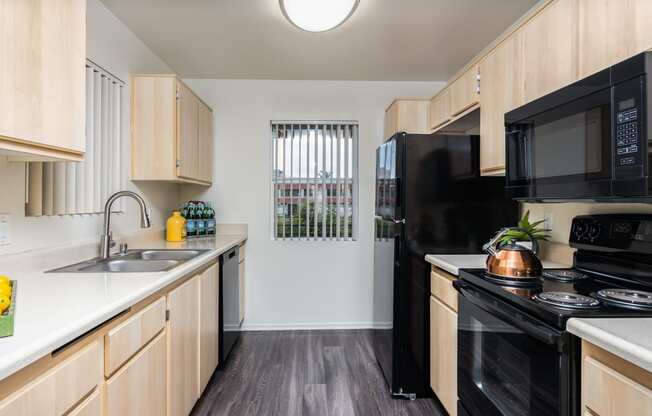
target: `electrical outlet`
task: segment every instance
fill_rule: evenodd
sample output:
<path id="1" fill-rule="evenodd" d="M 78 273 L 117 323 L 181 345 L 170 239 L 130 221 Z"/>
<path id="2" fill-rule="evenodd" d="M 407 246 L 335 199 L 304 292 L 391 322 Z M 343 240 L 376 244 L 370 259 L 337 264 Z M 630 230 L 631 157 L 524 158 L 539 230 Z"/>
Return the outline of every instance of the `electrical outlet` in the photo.
<path id="1" fill-rule="evenodd" d="M 11 244 L 10 225 L 11 216 L 7 214 L 0 214 L 0 245 L 7 245 Z"/>
<path id="2" fill-rule="evenodd" d="M 545 212 L 544 215 L 544 219 L 543 217 L 544 222 L 543 225 L 545 229 L 549 229 L 552 230 L 553 226 L 553 217 L 552 213 L 548 212 Z"/>

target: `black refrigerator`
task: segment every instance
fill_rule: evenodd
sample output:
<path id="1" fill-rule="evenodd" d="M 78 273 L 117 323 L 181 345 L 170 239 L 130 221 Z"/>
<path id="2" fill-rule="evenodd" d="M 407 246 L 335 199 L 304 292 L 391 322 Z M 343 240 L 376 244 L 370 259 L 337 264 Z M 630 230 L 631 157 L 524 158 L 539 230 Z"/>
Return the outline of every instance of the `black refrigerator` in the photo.
<path id="1" fill-rule="evenodd" d="M 481 177 L 479 163 L 479 135 L 416 135 L 397 133 L 376 150 L 376 194 L 375 215 L 373 309 L 374 317 L 373 344 L 377 360 L 388 383 L 392 396 L 409 398 L 429 396 L 429 325 L 430 265 L 424 261 L 425 254 L 461 254 L 482 253 L 482 246 L 500 227 L 517 225 L 518 217 L 518 204 L 505 196 L 505 177 Z"/>

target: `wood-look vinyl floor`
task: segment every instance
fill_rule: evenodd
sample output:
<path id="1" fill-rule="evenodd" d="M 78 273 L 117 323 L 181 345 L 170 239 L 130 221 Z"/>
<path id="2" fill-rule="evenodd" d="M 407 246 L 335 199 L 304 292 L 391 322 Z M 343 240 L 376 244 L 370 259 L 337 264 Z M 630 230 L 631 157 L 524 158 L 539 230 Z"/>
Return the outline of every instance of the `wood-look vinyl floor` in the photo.
<path id="1" fill-rule="evenodd" d="M 372 351 L 370 332 L 365 330 L 329 330 L 325 331 L 279 331 L 245 332 L 233 351 L 228 363 L 222 370 L 216 372 L 193 411 L 193 416 L 218 415 L 239 416 L 243 415 L 260 416 L 363 416 L 388 415 L 415 416 L 420 415 L 437 416 L 442 415 L 433 399 L 402 400 L 392 399 L 388 393 L 388 388 Z"/>

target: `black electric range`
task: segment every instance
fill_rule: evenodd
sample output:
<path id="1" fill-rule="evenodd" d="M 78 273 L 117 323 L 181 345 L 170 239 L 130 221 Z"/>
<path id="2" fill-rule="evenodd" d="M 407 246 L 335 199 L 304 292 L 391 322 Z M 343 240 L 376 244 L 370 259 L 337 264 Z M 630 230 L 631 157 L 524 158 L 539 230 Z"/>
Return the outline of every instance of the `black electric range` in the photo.
<path id="1" fill-rule="evenodd" d="M 581 341 L 565 329 L 569 318 L 627 318 L 652 316 L 652 215 L 596 215 L 574 217 L 568 242 L 575 249 L 573 269 L 546 269 L 541 277 L 528 281 L 498 279 L 479 269 L 460 270 L 460 279 L 453 284 L 459 293 L 458 322 L 458 414 L 474 416 L 581 416 L 580 392 L 581 388 Z"/>
<path id="2" fill-rule="evenodd" d="M 562 330 L 565 329 L 567 320 L 572 317 L 583 318 L 616 317 L 652 317 L 652 296 L 647 307 L 639 305 L 646 298 L 635 295 L 643 291 L 652 293 L 652 281 L 647 285 L 625 282 L 620 279 L 574 268 L 568 269 L 545 269 L 542 277 L 526 283 L 517 284 L 494 278 L 487 274 L 484 269 L 467 269 L 460 272 L 461 279 L 521 308 L 533 317 Z M 624 298 L 633 298 L 634 302 L 623 301 L 622 305 L 615 302 L 602 301 L 599 294 L 601 290 L 620 289 L 617 293 L 625 293 Z"/>

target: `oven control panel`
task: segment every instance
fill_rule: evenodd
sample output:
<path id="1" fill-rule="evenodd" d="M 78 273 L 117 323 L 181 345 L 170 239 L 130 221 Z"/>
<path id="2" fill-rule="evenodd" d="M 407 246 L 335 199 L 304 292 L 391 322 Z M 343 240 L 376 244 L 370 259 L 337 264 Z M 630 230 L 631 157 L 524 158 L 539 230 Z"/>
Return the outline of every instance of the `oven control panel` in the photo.
<path id="1" fill-rule="evenodd" d="M 623 250 L 647 253 L 652 252 L 652 215 L 636 214 L 605 214 L 601 215 L 590 215 L 578 216 L 573 219 L 570 233 L 569 242 L 573 247 L 599 251 L 619 251 Z"/>

